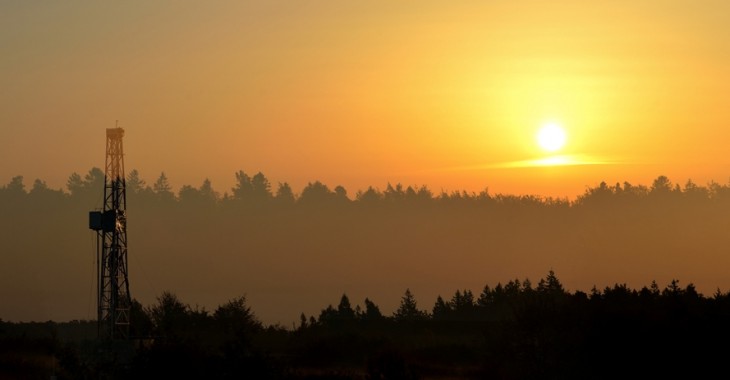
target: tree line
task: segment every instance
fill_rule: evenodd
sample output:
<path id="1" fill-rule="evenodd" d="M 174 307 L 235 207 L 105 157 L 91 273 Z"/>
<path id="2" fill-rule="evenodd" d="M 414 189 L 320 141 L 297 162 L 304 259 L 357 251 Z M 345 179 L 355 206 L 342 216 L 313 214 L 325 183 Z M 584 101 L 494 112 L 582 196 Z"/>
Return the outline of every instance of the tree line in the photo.
<path id="1" fill-rule="evenodd" d="M 636 201 L 644 199 L 674 199 L 726 201 L 730 199 L 730 183 L 724 184 L 712 181 L 705 185 L 699 185 L 689 179 L 682 185 L 672 182 L 668 177 L 661 175 L 654 179 L 650 186 L 626 182 L 610 185 L 604 181 L 587 189 L 572 202 L 565 198 L 543 197 L 535 195 L 490 194 L 487 188 L 479 192 L 455 191 L 445 191 L 435 192 L 424 185 L 387 184 L 383 190 L 373 186 L 357 191 L 352 197 L 341 184 L 332 188 L 319 181 L 310 182 L 297 194 L 287 182 L 279 182 L 275 187 L 262 172 L 250 175 L 241 170 L 235 173 L 236 182 L 233 188 L 222 193 L 214 189 L 210 180 L 206 178 L 199 186 L 184 184 L 176 193 L 164 171 L 151 185 L 141 178 L 138 170 L 134 169 L 126 176 L 127 195 L 136 199 L 193 204 L 218 205 L 233 202 L 242 202 L 260 204 L 270 202 L 289 204 L 302 204 L 328 202 L 366 203 L 370 202 L 397 203 L 420 201 L 449 201 L 541 204 L 551 206 L 579 206 L 614 201 Z M 104 186 L 104 172 L 95 166 L 83 176 L 74 172 L 68 178 L 65 189 L 51 189 L 44 180 L 35 179 L 32 185 L 26 186 L 23 175 L 12 177 L 9 182 L 0 188 L 0 199 L 15 200 L 23 196 L 63 199 L 68 198 L 98 198 Z"/>
<path id="2" fill-rule="evenodd" d="M 97 378 L 107 376 L 118 378 L 200 377 L 214 379 L 241 378 L 278 379 L 410 379 L 446 377 L 457 379 L 491 378 L 514 379 L 553 378 L 607 379 L 631 373 L 639 376 L 662 377 L 703 376 L 721 370 L 729 350 L 724 343 L 730 336 L 730 293 L 716 292 L 707 298 L 690 284 L 683 287 L 676 279 L 661 289 L 655 282 L 636 290 L 622 284 L 588 291 L 567 291 L 552 270 L 534 286 L 528 278 L 484 287 L 478 295 L 467 289 L 457 290 L 448 300 L 438 296 L 431 309 L 419 307 L 414 294 L 407 288 L 393 314 L 383 314 L 375 302 L 366 297 L 363 306 L 353 304 L 345 293 L 335 308 L 329 304 L 316 317 L 301 315 L 301 324 L 292 328 L 261 323 L 243 296 L 235 298 L 211 311 L 185 303 L 172 292 L 163 292 L 152 305 L 145 307 L 135 300 L 132 310 L 132 337 L 130 344 L 112 355 L 104 355 L 105 346 L 93 339 L 94 321 L 31 323 L 0 322 L 0 375 L 46 378 L 50 361 L 35 360 L 41 355 L 53 359 L 53 372 L 61 379 Z"/>

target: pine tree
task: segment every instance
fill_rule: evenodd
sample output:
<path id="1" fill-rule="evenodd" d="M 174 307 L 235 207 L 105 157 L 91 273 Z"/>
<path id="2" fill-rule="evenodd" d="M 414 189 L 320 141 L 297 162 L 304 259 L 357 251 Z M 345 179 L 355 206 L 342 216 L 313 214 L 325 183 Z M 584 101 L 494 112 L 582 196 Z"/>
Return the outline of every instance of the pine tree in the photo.
<path id="1" fill-rule="evenodd" d="M 422 320 L 427 317 L 427 313 L 418 309 L 416 300 L 408 288 L 405 293 L 401 300 L 400 306 L 399 307 L 394 314 L 394 318 L 399 321 L 407 321 Z"/>

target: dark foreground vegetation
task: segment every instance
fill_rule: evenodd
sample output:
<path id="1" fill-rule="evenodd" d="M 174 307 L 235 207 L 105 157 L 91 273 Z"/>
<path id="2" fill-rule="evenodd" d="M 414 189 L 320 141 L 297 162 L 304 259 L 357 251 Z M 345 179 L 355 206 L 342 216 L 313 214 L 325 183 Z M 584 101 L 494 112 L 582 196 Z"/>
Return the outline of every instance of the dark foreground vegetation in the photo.
<path id="1" fill-rule="evenodd" d="M 710 297 L 699 294 L 691 283 L 683 287 L 675 280 L 662 289 L 655 283 L 637 290 L 620 284 L 588 292 L 567 292 L 552 270 L 534 286 L 529 280 L 515 280 L 485 288 L 479 293 L 459 289 L 449 298 L 438 297 L 430 311 L 420 308 L 413 294 L 407 289 L 393 315 L 383 315 L 375 303 L 368 299 L 356 306 L 343 294 L 336 307 L 329 305 L 316 316 L 301 315 L 300 325 L 292 329 L 261 324 L 242 296 L 217 307 L 213 312 L 186 304 L 171 292 L 165 292 L 148 308 L 134 302 L 131 341 L 112 345 L 96 342 L 94 321 L 27 323 L 0 322 L 0 379 L 48 379 L 53 373 L 60 379 L 173 379 L 177 378 L 222 379 L 603 379 L 628 378 L 704 378 L 724 372 L 730 348 L 730 294 L 719 291 Z"/>

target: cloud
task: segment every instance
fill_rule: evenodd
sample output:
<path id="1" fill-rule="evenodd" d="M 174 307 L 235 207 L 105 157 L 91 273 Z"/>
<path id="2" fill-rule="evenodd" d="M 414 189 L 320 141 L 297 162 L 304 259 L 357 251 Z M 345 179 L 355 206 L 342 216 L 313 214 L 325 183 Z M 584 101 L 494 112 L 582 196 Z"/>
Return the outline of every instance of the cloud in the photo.
<path id="1" fill-rule="evenodd" d="M 554 155 L 545 157 L 534 159 L 482 164 L 470 165 L 446 168 L 439 169 L 442 171 L 465 171 L 491 169 L 531 168 L 544 167 L 586 166 L 587 165 L 613 165 L 622 164 L 621 162 L 608 160 L 602 158 L 583 155 Z"/>

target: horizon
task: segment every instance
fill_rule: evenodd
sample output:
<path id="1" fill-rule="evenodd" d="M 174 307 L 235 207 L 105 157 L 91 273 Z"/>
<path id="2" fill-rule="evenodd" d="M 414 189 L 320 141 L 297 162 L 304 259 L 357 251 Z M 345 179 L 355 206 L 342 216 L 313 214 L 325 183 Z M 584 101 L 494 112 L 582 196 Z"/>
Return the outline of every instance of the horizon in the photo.
<path id="1" fill-rule="evenodd" d="M 582 185 L 582 190 L 570 194 L 521 191 L 514 192 L 506 191 L 496 191 L 488 184 L 480 188 L 476 187 L 435 188 L 423 183 L 388 182 L 381 185 L 368 184 L 357 188 L 350 188 L 339 183 L 329 183 L 318 179 L 304 180 L 294 184 L 284 179 L 274 179 L 267 177 L 272 186 L 271 191 L 275 192 L 279 184 L 288 184 L 294 192 L 295 197 L 301 195 L 301 191 L 309 184 L 319 182 L 325 185 L 331 190 L 338 186 L 344 187 L 350 200 L 355 200 L 356 193 L 365 191 L 369 188 L 382 192 L 389 186 L 401 185 L 404 189 L 410 187 L 417 189 L 425 186 L 436 196 L 455 192 L 473 194 L 479 194 L 486 191 L 489 195 L 528 196 L 566 200 L 573 202 L 586 193 L 589 189 L 597 187 L 602 183 L 612 186 L 628 183 L 635 186 L 644 186 L 649 187 L 654 180 L 659 177 L 666 177 L 672 182 L 673 186 L 678 186 L 683 189 L 689 181 L 700 187 L 708 187 L 713 184 L 718 184 L 722 185 L 730 183 L 730 174 L 725 182 L 721 181 L 716 178 L 710 178 L 703 182 L 696 180 L 697 177 L 675 178 L 662 173 L 658 173 L 644 182 L 617 178 L 615 180 L 599 179 L 594 183 Z M 145 186 L 151 188 L 153 184 L 163 173 L 171 186 L 171 192 L 177 197 L 184 186 L 188 186 L 198 189 L 204 181 L 209 180 L 214 191 L 222 198 L 226 193 L 229 197 L 235 185 L 235 179 L 225 188 L 221 188 L 209 177 L 203 177 L 198 183 L 183 183 L 177 180 L 166 171 L 161 172 L 153 176 L 149 177 L 138 171 L 140 179 L 145 182 Z M 102 166 L 92 166 L 86 171 L 75 171 L 69 174 L 63 183 L 50 183 L 43 178 L 30 178 L 20 173 L 8 178 L 5 183 L 0 183 L 0 187 L 8 185 L 13 178 L 22 177 L 26 192 L 30 190 L 35 180 L 41 180 L 50 190 L 58 190 L 68 194 L 68 180 L 71 175 L 78 174 L 83 178 L 90 170 L 97 169 L 102 170 Z M 261 171 L 244 171 L 247 175 L 252 176 L 258 173 L 267 174 Z M 549 168 L 530 168 L 549 171 L 553 169 Z M 127 177 L 132 170 L 138 170 L 133 168 L 126 173 Z M 236 171 L 229 176 L 235 178 Z"/>

